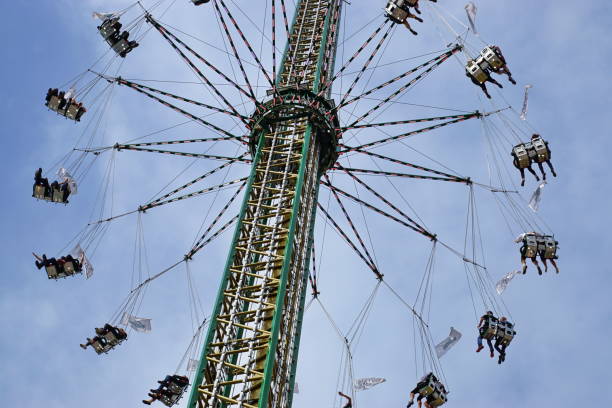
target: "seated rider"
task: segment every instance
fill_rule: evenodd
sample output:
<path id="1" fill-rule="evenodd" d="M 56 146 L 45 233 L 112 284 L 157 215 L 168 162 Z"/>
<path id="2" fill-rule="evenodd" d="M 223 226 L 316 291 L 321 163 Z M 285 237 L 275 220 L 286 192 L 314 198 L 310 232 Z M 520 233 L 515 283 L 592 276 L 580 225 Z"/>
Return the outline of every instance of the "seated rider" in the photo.
<path id="1" fill-rule="evenodd" d="M 35 173 L 35 181 L 34 188 L 39 185 L 44 187 L 44 194 L 45 196 L 49 196 L 49 183 L 47 178 L 43 178 L 42 175 L 42 168 L 39 168 Z"/>
<path id="2" fill-rule="evenodd" d="M 516 153 L 513 148 L 512 154 L 513 160 L 513 165 L 520 171 L 521 177 L 521 186 L 524 186 L 525 182 L 525 169 L 526 169 L 535 177 L 537 181 L 540 181 L 540 179 L 536 173 L 531 166 L 532 162 L 530 157 L 529 160 L 529 165 L 526 167 L 521 167 L 520 162 L 519 164 L 519 159 Z"/>
<path id="3" fill-rule="evenodd" d="M 476 79 L 466 68 L 466 76 L 471 80 L 473 84 L 480 87 L 481 89 L 485 94 L 488 99 L 491 99 L 490 93 L 489 95 L 486 85 L 486 82 L 490 82 L 496 85 L 500 88 L 503 88 L 503 85 L 502 85 L 493 78 L 492 79 L 491 75 L 485 70 L 482 71 L 486 74 L 486 79 L 482 82 Z"/>
<path id="4" fill-rule="evenodd" d="M 557 274 L 559 273 L 559 269 L 556 263 L 556 262 L 555 258 L 551 257 L 547 258 L 546 255 L 546 248 L 544 247 L 540 247 L 540 245 L 538 245 L 538 254 L 540 258 L 544 265 L 544 271 L 547 272 L 548 266 L 547 262 L 549 259 L 555 269 Z"/>
<path id="5" fill-rule="evenodd" d="M 105 336 L 110 333 L 113 333 L 117 341 L 110 343 L 111 349 L 117 344 L 127 338 L 127 333 L 122 329 L 111 325 L 107 323 L 103 328 L 95 328 L 96 336 L 92 339 L 87 337 L 87 342 L 84 344 L 80 344 L 81 348 L 85 349 L 90 346 L 97 342 L 101 343 L 105 345 L 109 342 Z"/>
<path id="6" fill-rule="evenodd" d="M 40 270 L 44 267 L 51 266 L 59 267 L 57 260 L 54 258 L 47 258 L 45 254 L 44 253 L 41 257 L 34 253 L 32 253 L 33 255 L 36 259 L 35 263 L 36 267 Z"/>
<path id="7" fill-rule="evenodd" d="M 78 109 L 76 115 L 75 114 L 75 119 L 76 121 L 80 121 L 81 118 L 86 111 L 87 113 L 87 110 L 83 105 L 82 103 L 78 103 L 77 106 Z"/>
<path id="8" fill-rule="evenodd" d="M 499 353 L 498 364 L 500 364 L 505 361 L 506 354 L 505 351 L 507 347 L 509 344 L 508 343 L 503 341 L 503 337 L 501 336 L 497 336 L 496 339 L 494 347 L 498 352 Z M 500 323 L 504 323 L 508 322 L 506 317 L 502 317 L 499 319 Z"/>
<path id="9" fill-rule="evenodd" d="M 476 352 L 479 353 L 484 347 L 482 342 L 484 337 L 486 328 L 489 327 L 486 325 L 495 319 L 492 311 L 487 311 L 485 315 L 481 316 L 481 317 L 477 326 L 479 330 L 479 335 L 477 339 L 477 348 Z M 490 352 L 490 357 L 493 358 L 494 356 L 494 347 L 492 343 L 491 338 L 487 338 L 487 344 L 489 348 Z"/>
<path id="10" fill-rule="evenodd" d="M 509 80 L 512 84 L 516 85 L 516 81 L 512 78 L 512 75 L 508 67 L 505 59 L 499 46 L 495 45 L 490 46 L 490 47 L 504 64 L 502 66 L 492 71 L 494 72 L 501 75 L 501 74 L 505 74 L 507 75 Z"/>
<path id="11" fill-rule="evenodd" d="M 528 256 L 537 268 L 539 275 L 542 275 L 542 271 L 537 261 L 536 256 L 538 255 L 537 250 L 537 241 L 536 244 L 536 248 L 531 257 L 528 253 L 529 249 L 527 239 L 528 236 L 533 236 L 536 240 L 543 236 L 540 234 L 532 231 L 532 232 L 520 234 L 515 241 L 517 243 L 522 243 L 520 250 L 521 255 L 522 273 L 526 275 L 527 265 L 526 260 Z"/>
<path id="12" fill-rule="evenodd" d="M 53 96 L 58 96 L 58 94 L 59 90 L 56 88 L 49 88 L 45 99 L 47 104 L 49 103 Z"/>
<path id="13" fill-rule="evenodd" d="M 158 381 L 159 385 L 157 389 L 151 389 L 148 395 L 151 399 L 147 400 L 143 400 L 142 402 L 147 405 L 151 405 L 155 400 L 159 400 L 164 398 L 170 400 L 181 395 L 189 384 L 189 380 L 187 377 L 178 375 L 167 375 L 164 380 Z M 178 401 L 178 397 L 177 399 L 174 401 Z"/>
<path id="14" fill-rule="evenodd" d="M 421 391 L 429 384 L 430 380 L 437 381 L 437 379 L 433 373 L 428 373 L 420 379 L 414 389 L 410 392 L 409 401 L 406 408 L 410 408 L 414 403 L 414 397 L 418 394 L 417 398 L 417 403 L 419 408 L 422 406 L 422 399 L 426 398 L 426 395 L 422 395 Z M 431 408 L 427 406 L 429 405 L 427 401 L 425 401 L 425 407 Z"/>
<path id="15" fill-rule="evenodd" d="M 550 160 L 551 156 L 551 151 L 548 146 L 548 142 L 544 141 L 539 134 L 533 134 L 531 137 L 532 144 L 539 139 L 543 141 L 546 147 L 546 154 L 545 159 L 541 159 L 539 155 L 536 155 L 536 161 L 541 172 L 544 180 L 546 180 L 546 174 L 543 167 L 543 163 L 546 162 L 552 173 L 555 178 L 557 175 Z"/>

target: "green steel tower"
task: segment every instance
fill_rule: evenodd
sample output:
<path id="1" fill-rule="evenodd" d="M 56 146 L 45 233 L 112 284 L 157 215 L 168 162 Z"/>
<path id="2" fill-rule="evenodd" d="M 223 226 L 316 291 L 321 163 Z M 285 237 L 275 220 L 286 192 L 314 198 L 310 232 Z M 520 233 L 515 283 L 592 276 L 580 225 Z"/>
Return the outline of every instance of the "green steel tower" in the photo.
<path id="1" fill-rule="evenodd" d="M 308 275 L 308 265 L 320 178 L 336 160 L 339 124 L 327 84 L 332 80 L 342 0 L 299 0 L 274 89 L 269 91 L 269 99 L 260 103 L 251 119 L 251 135 L 250 140 L 253 164 L 237 227 L 221 283 L 189 403 L 190 408 L 212 407 L 281 408 L 291 407 Z"/>

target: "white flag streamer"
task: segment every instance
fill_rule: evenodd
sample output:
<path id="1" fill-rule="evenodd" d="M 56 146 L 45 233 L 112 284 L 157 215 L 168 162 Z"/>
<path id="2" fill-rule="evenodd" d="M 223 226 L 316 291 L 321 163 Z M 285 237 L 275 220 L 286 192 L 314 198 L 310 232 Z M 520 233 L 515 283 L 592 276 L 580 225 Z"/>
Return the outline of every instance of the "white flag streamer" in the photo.
<path id="1" fill-rule="evenodd" d="M 438 358 L 440 358 L 444 355 L 454 346 L 458 343 L 462 336 L 462 334 L 458 331 L 452 327 L 451 327 L 449 336 L 444 340 L 437 345 L 436 346 L 436 353 Z"/>
<path id="2" fill-rule="evenodd" d="M 91 278 L 94 272 L 93 266 L 88 259 L 78 243 L 72 251 L 71 250 L 71 255 L 80 262 L 81 266 L 85 269 L 85 275 L 87 279 Z"/>
<path id="3" fill-rule="evenodd" d="M 121 324 L 125 325 L 129 325 L 133 330 L 140 332 L 151 332 L 151 319 L 135 317 L 125 312 L 122 317 Z"/>
<path id="4" fill-rule="evenodd" d="M 92 14 L 92 18 L 97 18 L 103 21 L 112 18 L 119 15 L 117 14 L 119 13 L 107 13 L 93 12 Z"/>
<path id="5" fill-rule="evenodd" d="M 190 372 L 196 371 L 199 365 L 200 361 L 201 360 L 192 359 L 190 358 L 187 365 L 187 371 Z"/>
<path id="6" fill-rule="evenodd" d="M 520 117 L 521 120 L 526 120 L 526 118 L 528 110 L 528 103 L 529 89 L 533 87 L 533 86 L 529 84 L 525 86 L 525 91 L 523 105 Z"/>
<path id="7" fill-rule="evenodd" d="M 546 184 L 546 181 L 542 181 L 540 184 L 533 193 L 528 205 L 531 210 L 535 212 L 539 211 L 539 206 L 541 201 L 542 193 L 543 189 Z"/>
<path id="8" fill-rule="evenodd" d="M 514 272 L 510 272 L 503 277 L 496 285 L 496 289 L 498 294 L 501 295 L 505 290 L 512 279 L 517 275 L 521 273 L 520 271 L 512 271 Z"/>
<path id="9" fill-rule="evenodd" d="M 367 390 L 375 386 L 385 382 L 387 380 L 384 378 L 359 378 L 361 379 L 356 379 L 354 382 L 354 387 L 355 391 L 362 391 Z"/>
<path id="10" fill-rule="evenodd" d="M 67 182 L 70 190 L 70 194 L 73 195 L 78 193 L 77 184 L 73 177 L 71 175 L 66 169 L 62 167 L 58 170 L 57 174 L 59 182 Z"/>
<path id="11" fill-rule="evenodd" d="M 478 33 L 475 24 L 477 9 L 476 5 L 472 2 L 470 2 L 466 4 L 465 9 L 468 17 L 469 23 L 474 34 L 478 35 Z"/>

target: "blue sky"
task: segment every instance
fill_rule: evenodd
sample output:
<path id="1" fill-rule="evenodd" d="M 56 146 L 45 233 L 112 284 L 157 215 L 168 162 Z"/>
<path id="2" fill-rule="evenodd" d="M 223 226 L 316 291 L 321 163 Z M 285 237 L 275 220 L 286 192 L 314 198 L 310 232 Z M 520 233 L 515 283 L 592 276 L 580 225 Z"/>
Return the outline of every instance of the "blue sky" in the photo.
<path id="1" fill-rule="evenodd" d="M 118 0 L 73 2 L 47 1 L 4 4 L 5 62 L 2 67 L 3 168 L 8 187 L 1 214 L 5 271 L 0 278 L 2 383 L 0 395 L 5 405 L 24 407 L 137 406 L 156 380 L 175 370 L 193 334 L 185 266 L 180 267 L 151 284 L 139 313 L 153 319 L 153 333 L 131 333 L 129 341 L 104 357 L 77 347 L 113 314 L 139 277 L 133 268 L 137 216 L 123 218 L 112 224 L 92 258 L 97 271 L 93 278 L 50 281 L 34 267 L 30 252 L 56 254 L 91 220 L 101 204 L 98 193 L 108 180 L 103 174 L 110 162 L 116 167 L 105 202 L 107 212 L 112 198 L 114 213 L 137 208 L 183 171 L 182 182 L 220 164 L 132 152 L 101 155 L 80 185 L 80 192 L 67 207 L 51 206 L 30 198 L 33 172 L 38 167 L 50 168 L 76 145 L 82 146 L 92 132 L 84 129 L 94 112 L 77 126 L 49 113 L 42 104 L 45 92 L 82 72 L 107 50 L 96 32 L 91 12 L 121 9 L 129 4 Z M 465 335 L 459 344 L 441 360 L 451 393 L 449 407 L 571 406 L 591 400 L 607 407 L 612 401 L 607 385 L 612 357 L 606 346 L 612 333 L 609 290 L 611 282 L 608 259 L 611 195 L 606 169 L 612 147 L 605 122 L 611 101 L 608 66 L 612 49 L 608 36 L 611 13 L 609 2 L 532 2 L 518 1 L 479 2 L 478 26 L 483 38 L 502 46 L 518 85 L 514 88 L 502 77 L 502 94 L 491 88 L 495 106 L 521 105 L 523 84 L 532 84 L 529 123 L 550 141 L 558 177 L 547 184 L 540 214 L 560 241 L 560 275 L 537 276 L 532 267 L 526 276 L 516 278 L 503 297 L 520 332 L 501 367 L 485 355 L 474 353 L 477 316 L 484 309 L 477 296 L 473 305 L 461 261 L 441 247 L 437 252 L 429 319 L 433 339 L 442 340 L 452 325 Z M 385 376 L 387 383 L 358 395 L 357 406 L 403 406 L 419 371 L 414 356 L 412 317 L 387 289 L 380 287 L 361 340 L 353 351 L 355 377 Z M 377 282 L 333 231 L 319 221 L 317 229 L 321 301 L 345 333 Z M 409 147 L 392 145 L 378 152 L 439 169 L 427 156 L 472 179 L 489 183 L 488 136 L 476 120 L 406 140 Z M 316 302 L 306 312 L 298 372 L 299 391 L 293 406 L 340 406 L 335 397 L 342 344 Z M 347 203 L 361 231 L 369 228 L 378 264 L 390 285 L 412 303 L 424 273 L 431 242 Z M 207 210 L 221 207 L 234 190 L 152 210 L 142 217 L 146 242 L 148 271 L 153 274 L 179 260 L 190 247 Z M 378 177 L 363 178 L 407 210 L 408 202 L 428 227 L 455 248 L 463 249 L 467 194 L 466 187 L 417 181 L 397 181 L 394 187 Z M 96 145 L 126 141 L 184 121 L 180 116 L 119 87 L 103 120 L 104 133 L 96 134 Z M 463 75 L 461 64 L 452 59 L 402 98 L 403 102 L 466 110 L 493 109 Z M 512 241 L 517 227 L 508 229 L 491 193 L 476 189 L 487 267 L 493 280 L 518 267 L 518 249 Z M 195 80 L 191 73 L 154 31 L 126 60 L 120 75 L 129 78 Z M 398 26 L 380 64 L 443 49 L 449 35 L 442 23 L 424 7 L 425 24 L 412 24 L 419 34 L 417 38 Z M 189 263 L 205 311 L 213 302 L 231 234 L 226 234 Z M 195 8 L 179 0 L 162 21 L 219 45 L 221 40 L 209 7 Z M 380 13 L 385 1 L 354 1 L 347 9 L 345 31 L 352 32 Z M 379 119 L 395 120 L 438 111 L 396 104 Z M 203 137 L 203 128 L 189 124 L 152 139 Z M 377 70 L 369 85 L 374 85 L 417 64 L 411 61 Z M 160 84 L 164 88 L 215 103 L 198 85 Z M 226 57 L 196 42 L 200 51 L 228 70 Z M 464 21 L 463 2 L 441 1 L 444 8 Z M 346 60 L 363 39 L 358 36 L 339 50 L 339 58 Z M 262 21 L 261 5 L 239 4 L 254 21 Z M 245 22 L 245 34 L 259 46 L 261 35 Z M 226 178 L 247 174 L 247 166 L 234 166 Z M 536 186 L 529 174 L 522 193 L 527 198 Z M 213 152 L 235 154 L 237 146 L 216 146 Z M 365 131 L 357 136 L 362 143 L 382 135 Z M 372 164 L 356 157 L 349 159 L 355 168 Z M 353 185 L 335 174 L 334 181 L 350 190 Z M 509 174 L 518 181 L 507 154 Z M 375 24 L 360 34 L 368 36 Z M 342 220 L 336 206 L 333 215 Z"/>

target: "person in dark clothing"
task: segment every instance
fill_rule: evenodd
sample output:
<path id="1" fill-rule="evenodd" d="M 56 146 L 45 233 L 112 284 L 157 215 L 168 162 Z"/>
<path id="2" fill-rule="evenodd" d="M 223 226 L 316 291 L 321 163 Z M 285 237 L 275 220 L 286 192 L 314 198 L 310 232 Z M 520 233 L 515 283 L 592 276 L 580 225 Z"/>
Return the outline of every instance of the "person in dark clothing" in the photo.
<path id="1" fill-rule="evenodd" d="M 63 193 L 62 197 L 62 201 L 65 202 L 67 201 L 68 197 L 70 194 L 70 189 L 69 185 L 67 181 L 63 181 L 59 186 L 60 187 L 60 191 Z"/>
<path id="2" fill-rule="evenodd" d="M 490 82 L 496 84 L 499 88 L 503 88 L 503 86 L 489 75 L 488 76 L 487 80 L 485 82 L 481 83 L 477 80 L 468 72 L 466 72 L 466 76 L 468 76 L 472 82 L 474 84 L 482 89 L 488 99 L 491 99 L 490 93 L 489 95 L 486 85 L 486 82 Z"/>
<path id="3" fill-rule="evenodd" d="M 75 116 L 75 120 L 80 122 L 81 116 L 82 118 L 83 114 L 87 112 L 87 108 L 83 107 L 82 103 L 79 103 L 77 112 Z"/>
<path id="4" fill-rule="evenodd" d="M 476 352 L 478 353 L 484 348 L 483 343 L 483 337 L 488 326 L 491 322 L 496 321 L 492 311 L 487 311 L 486 314 L 481 317 L 477 326 L 479 330 L 479 335 L 477 339 L 477 344 L 478 346 Z M 490 338 L 486 338 L 487 342 L 490 352 L 490 357 L 493 358 L 494 356 L 494 347 Z"/>
<path id="5" fill-rule="evenodd" d="M 498 364 L 500 364 L 505 361 L 506 354 L 505 351 L 508 345 L 508 343 L 503 341 L 503 339 L 500 335 L 496 339 L 494 346 L 495 348 L 498 352 L 499 353 Z M 502 317 L 499 319 L 500 323 L 504 323 L 508 322 L 506 317 Z"/>
<path id="6" fill-rule="evenodd" d="M 49 183 L 47 178 L 43 178 L 42 175 L 42 168 L 40 168 L 36 170 L 35 175 L 34 177 L 35 181 L 33 188 L 33 197 L 35 194 L 35 187 L 39 185 L 44 187 L 44 195 L 47 196 L 49 195 Z"/>
<path id="7" fill-rule="evenodd" d="M 187 377 L 178 375 L 167 375 L 164 380 L 158 381 L 159 385 L 157 389 L 151 389 L 149 393 L 150 400 L 143 400 L 142 402 L 147 405 L 151 405 L 156 400 L 165 398 L 176 403 L 189 384 L 189 380 Z"/>
<path id="8" fill-rule="evenodd" d="M 531 166 L 531 159 L 529 165 L 525 168 L 521 167 L 519 164 L 519 159 L 515 152 L 513 150 L 512 154 L 513 158 L 513 165 L 520 171 L 521 177 L 521 186 L 524 186 L 525 182 L 525 169 L 526 169 L 535 177 L 537 181 L 541 181 L 539 177 L 536 173 Z"/>
<path id="9" fill-rule="evenodd" d="M 545 171 L 543 167 L 543 163 L 546 163 L 550 169 L 554 177 L 558 177 L 551 162 L 551 151 L 548 146 L 548 142 L 544 141 L 539 134 L 534 134 L 530 137 L 533 145 L 534 141 L 542 140 L 546 147 L 546 154 L 542 156 L 537 155 L 535 160 L 542 174 L 544 180 L 546 180 L 546 175 Z M 534 173 L 535 176 L 535 172 Z"/>
<path id="10" fill-rule="evenodd" d="M 106 340 L 104 337 L 100 336 L 96 336 L 92 339 L 93 338 L 87 338 L 87 342 L 84 344 L 80 344 L 80 347 L 84 349 L 87 349 L 87 347 L 91 346 L 95 343 L 98 342 L 104 345 L 108 342 Z"/>
<path id="11" fill-rule="evenodd" d="M 47 104 L 49 103 L 53 96 L 57 96 L 58 94 L 58 90 L 56 87 L 55 89 L 49 88 L 45 99 Z"/>
<path id="12" fill-rule="evenodd" d="M 429 384 L 430 380 L 437 381 L 437 379 L 433 373 L 429 373 L 422 377 L 410 393 L 409 397 L 409 401 L 406 408 L 410 408 L 414 403 L 415 395 L 417 402 L 419 408 L 422 404 L 421 400 L 427 397 L 423 395 L 422 396 L 421 391 Z M 426 401 L 426 406 L 428 404 Z"/>
<path id="13" fill-rule="evenodd" d="M 505 59 L 503 55 L 499 46 L 495 45 L 494 45 L 490 47 L 495 53 L 503 63 L 503 66 L 493 71 L 496 73 L 501 75 L 505 74 L 507 75 L 509 80 L 512 84 L 516 85 L 516 81 L 512 78 L 512 75 L 508 67 Z"/>
<path id="14" fill-rule="evenodd" d="M 59 267 L 58 263 L 56 259 L 57 258 L 47 258 L 45 254 L 42 255 L 42 257 L 34 253 L 32 253 L 33 255 L 36 259 L 35 263 L 36 267 L 40 270 L 44 267 L 51 266 Z"/>
<path id="15" fill-rule="evenodd" d="M 80 344 L 81 348 L 85 349 L 89 346 L 97 342 L 101 344 L 106 348 L 105 352 L 108 351 L 127 338 L 127 333 L 121 328 L 116 327 L 106 323 L 103 328 L 94 328 L 97 335 L 93 339 L 87 338 L 87 342 L 84 344 Z M 105 337 L 110 333 L 114 334 L 115 340 L 109 340 Z"/>
<path id="16" fill-rule="evenodd" d="M 58 109 L 61 110 L 66 106 L 65 92 L 63 91 L 61 92 L 59 92 L 58 97 L 60 100 L 60 101 L 58 105 Z"/>
<path id="17" fill-rule="evenodd" d="M 170 392 L 170 391 L 166 389 L 156 390 L 151 389 L 148 395 L 151 398 L 147 400 L 142 400 L 143 403 L 147 405 L 151 405 L 154 401 L 159 400 L 165 397 L 166 398 L 170 399 L 172 398 L 174 394 Z"/>

